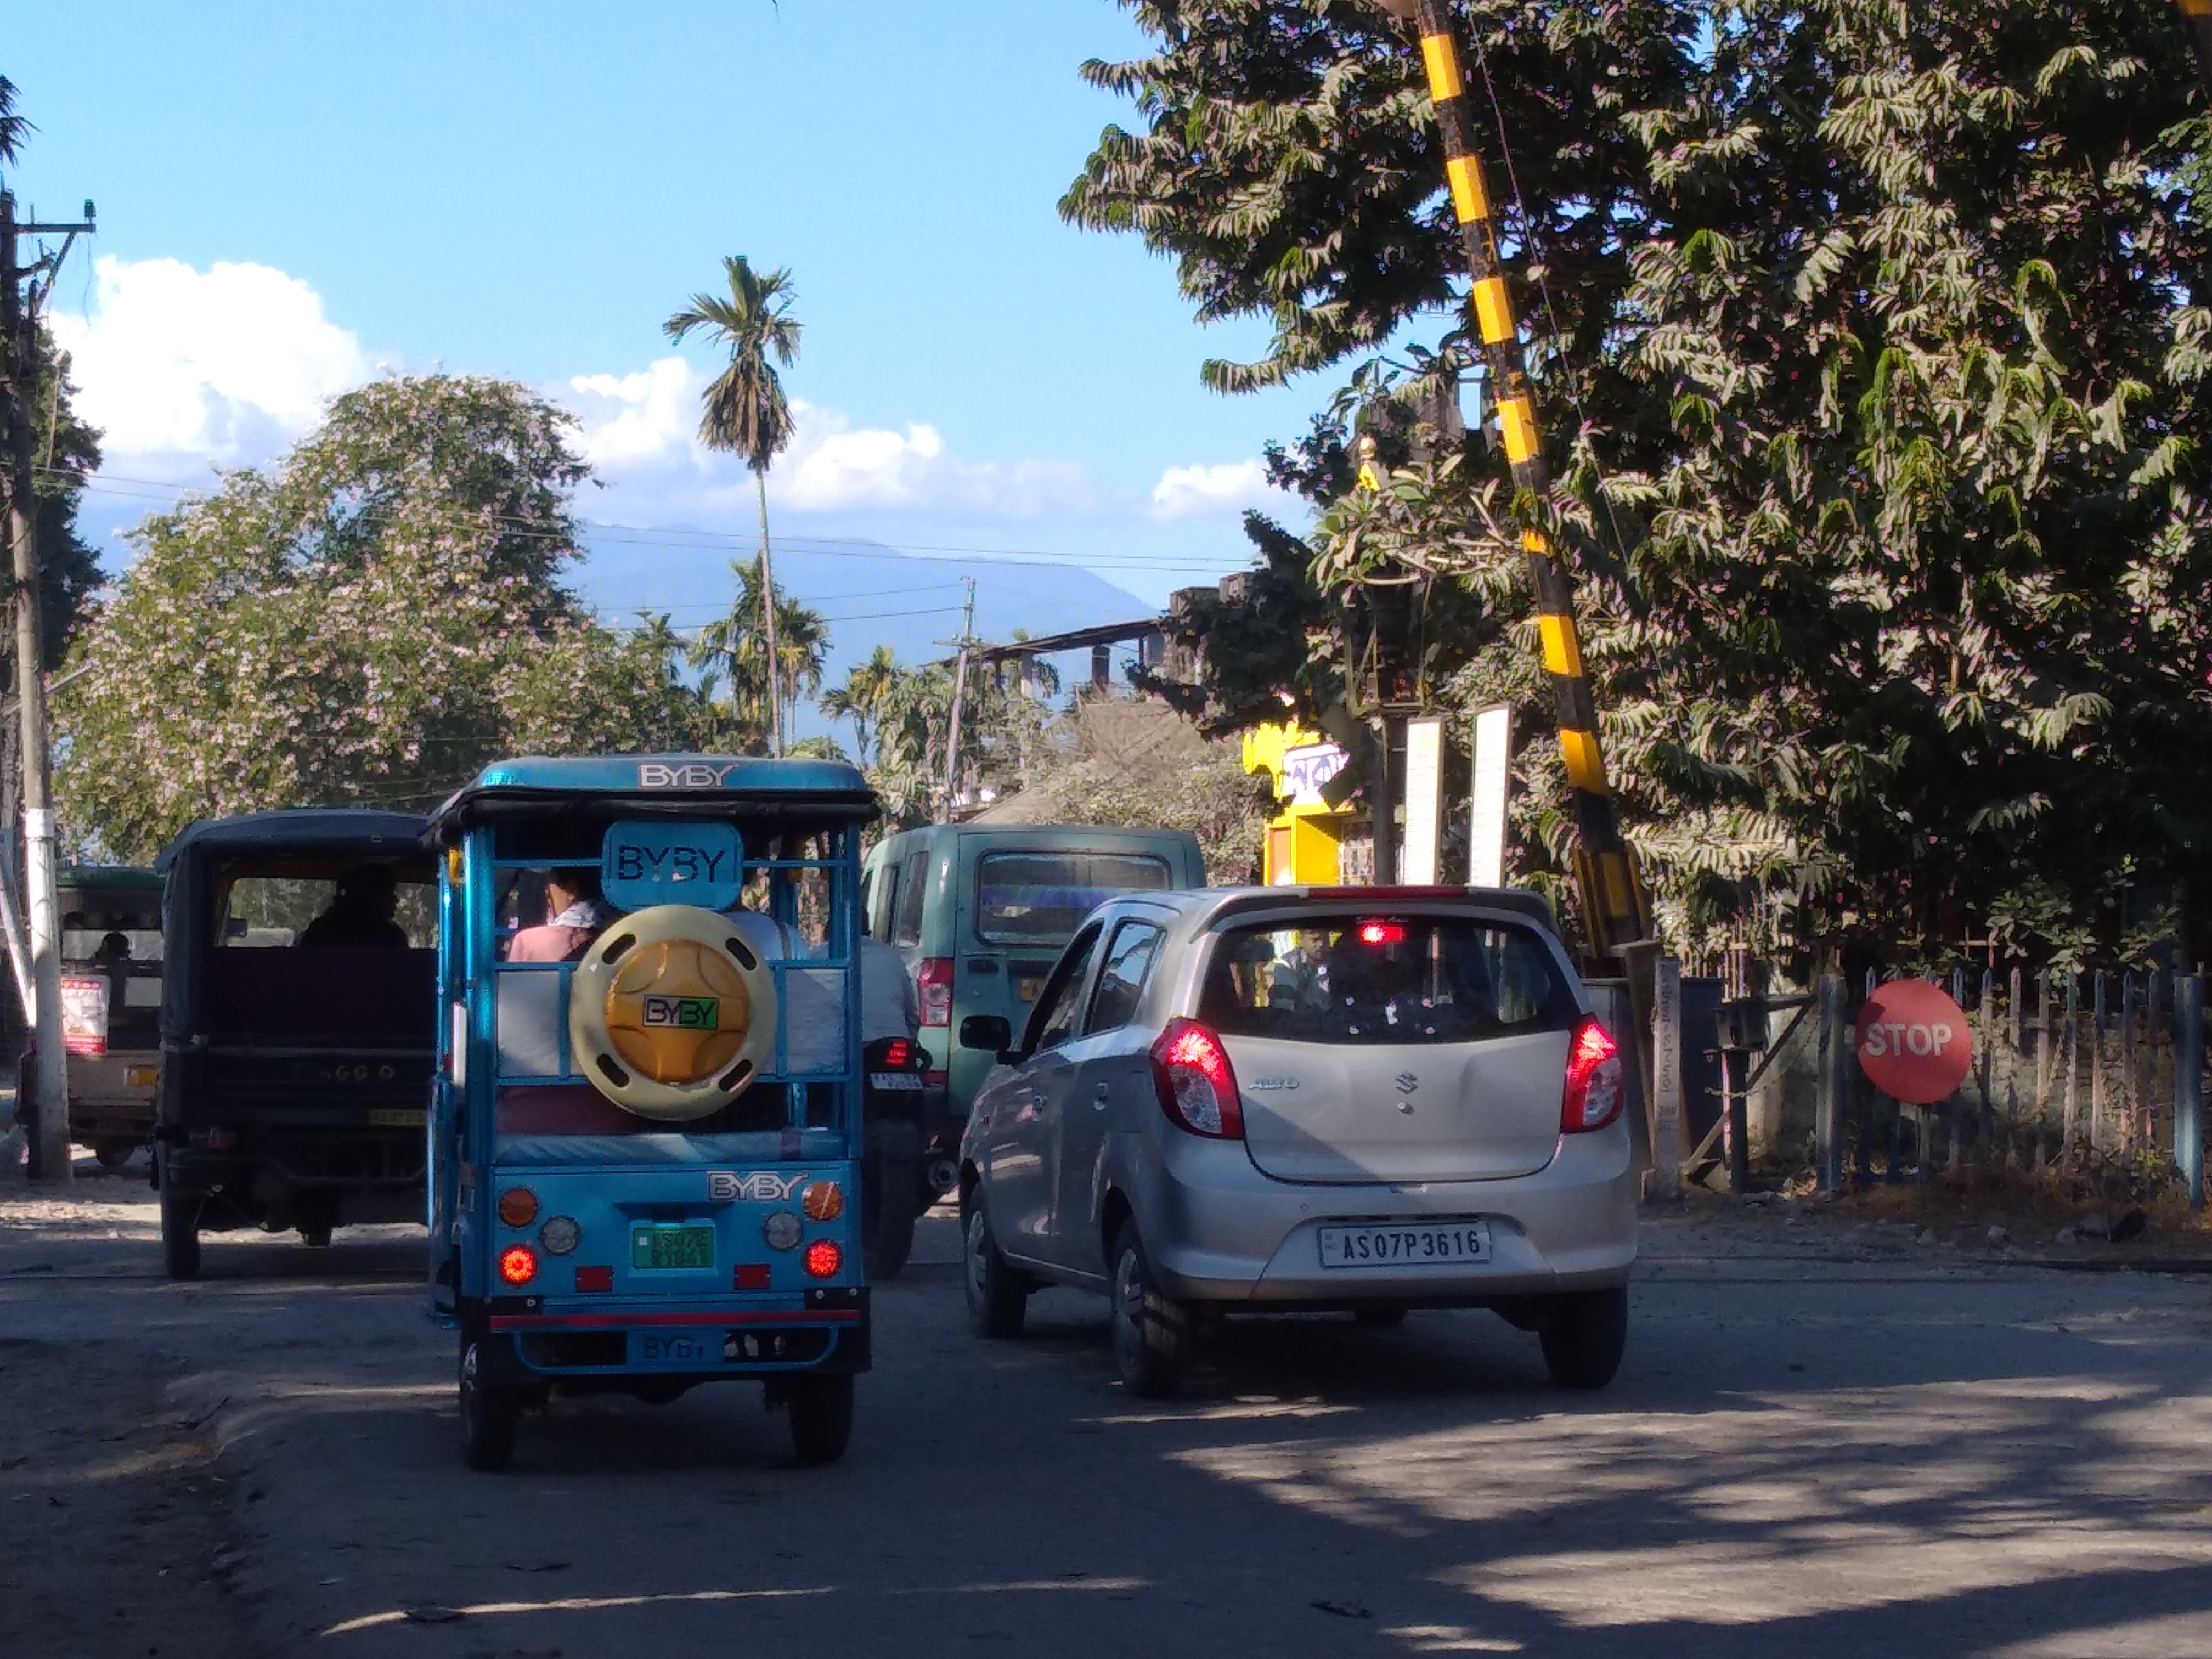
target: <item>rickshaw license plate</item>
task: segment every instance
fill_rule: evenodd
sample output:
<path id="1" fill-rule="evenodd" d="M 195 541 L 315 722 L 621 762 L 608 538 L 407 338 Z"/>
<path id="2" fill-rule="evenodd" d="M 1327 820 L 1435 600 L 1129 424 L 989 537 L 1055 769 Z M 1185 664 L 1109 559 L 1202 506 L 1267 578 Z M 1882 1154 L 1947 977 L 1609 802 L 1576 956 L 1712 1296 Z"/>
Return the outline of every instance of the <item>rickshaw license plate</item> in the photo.
<path id="1" fill-rule="evenodd" d="M 424 1110 L 414 1109 L 386 1109 L 370 1110 L 367 1116 L 372 1127 L 399 1128 L 421 1128 L 424 1127 L 425 1115 Z"/>
<path id="2" fill-rule="evenodd" d="M 667 1269 L 711 1268 L 714 1265 L 714 1230 L 709 1226 L 653 1226 L 634 1228 L 632 1237 L 632 1265 L 634 1269 Z"/>

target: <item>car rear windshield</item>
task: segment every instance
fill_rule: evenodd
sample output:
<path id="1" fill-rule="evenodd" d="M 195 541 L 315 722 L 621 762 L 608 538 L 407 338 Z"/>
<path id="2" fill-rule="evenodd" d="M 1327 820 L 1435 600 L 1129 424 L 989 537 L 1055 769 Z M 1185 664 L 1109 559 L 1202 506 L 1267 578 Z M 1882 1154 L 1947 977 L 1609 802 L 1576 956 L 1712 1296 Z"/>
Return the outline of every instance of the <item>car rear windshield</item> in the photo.
<path id="1" fill-rule="evenodd" d="M 988 852 L 978 860 L 975 876 L 975 932 L 987 943 L 1020 945 L 1064 944 L 1091 908 L 1122 891 L 1164 890 L 1170 885 L 1170 871 L 1164 859 L 1139 854 L 1035 851 Z"/>
<path id="2" fill-rule="evenodd" d="M 1224 930 L 1213 947 L 1200 1003 L 1200 1018 L 1224 1035 L 1330 1043 L 1461 1042 L 1571 1027 L 1578 1013 L 1572 987 L 1551 950 L 1531 928 L 1482 917 L 1372 913 L 1303 917 L 1294 927 L 1279 921 Z"/>

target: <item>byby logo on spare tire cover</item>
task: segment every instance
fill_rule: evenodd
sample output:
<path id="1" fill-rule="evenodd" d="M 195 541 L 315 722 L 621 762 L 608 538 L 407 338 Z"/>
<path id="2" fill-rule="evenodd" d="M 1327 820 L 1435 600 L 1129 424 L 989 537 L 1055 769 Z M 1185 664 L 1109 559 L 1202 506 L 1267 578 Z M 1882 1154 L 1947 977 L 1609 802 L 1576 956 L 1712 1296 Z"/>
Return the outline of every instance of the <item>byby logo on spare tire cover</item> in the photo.
<path id="1" fill-rule="evenodd" d="M 768 1059 L 775 1024 L 773 975 L 720 915 L 695 907 L 667 904 L 636 911 L 609 926 L 577 966 L 570 999 L 571 1040 L 575 1065 L 608 1099 L 641 1116 L 678 1121 L 708 1115 L 744 1091 Z"/>

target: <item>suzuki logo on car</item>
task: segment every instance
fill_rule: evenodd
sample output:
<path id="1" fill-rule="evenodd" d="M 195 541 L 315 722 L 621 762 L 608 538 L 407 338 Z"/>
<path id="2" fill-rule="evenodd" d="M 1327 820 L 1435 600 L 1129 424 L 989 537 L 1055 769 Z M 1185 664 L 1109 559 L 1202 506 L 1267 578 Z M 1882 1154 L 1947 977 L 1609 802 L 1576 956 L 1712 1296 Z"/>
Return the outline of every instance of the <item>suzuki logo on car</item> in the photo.
<path id="1" fill-rule="evenodd" d="M 1419 1085 L 1418 1078 L 1410 1073 L 1401 1073 L 1394 1079 L 1395 1086 L 1401 1094 L 1410 1095 L 1415 1091 Z"/>
<path id="2" fill-rule="evenodd" d="M 742 1201 L 782 1202 L 813 1179 L 810 1172 L 798 1172 L 787 1176 L 773 1171 L 757 1171 L 743 1174 L 718 1171 L 709 1174 L 709 1197 L 711 1201 Z"/>

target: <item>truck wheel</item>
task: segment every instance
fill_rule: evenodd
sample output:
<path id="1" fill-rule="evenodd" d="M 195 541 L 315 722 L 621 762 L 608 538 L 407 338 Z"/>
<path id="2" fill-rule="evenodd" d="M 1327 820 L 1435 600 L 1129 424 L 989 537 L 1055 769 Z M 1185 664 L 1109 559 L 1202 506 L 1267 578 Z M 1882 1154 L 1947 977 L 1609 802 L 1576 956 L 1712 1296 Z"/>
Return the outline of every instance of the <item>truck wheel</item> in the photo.
<path id="1" fill-rule="evenodd" d="M 203 1200 L 176 1195 L 167 1190 L 166 1182 L 160 1200 L 161 1230 L 165 1272 L 172 1281 L 187 1281 L 198 1279 L 201 1267 L 201 1251 L 198 1226 Z"/>
<path id="2" fill-rule="evenodd" d="M 1028 1277 L 1012 1267 L 998 1249 L 980 1194 L 972 1201 L 964 1225 L 964 1290 L 970 1328 L 975 1334 L 990 1340 L 1018 1336 L 1024 1322 L 1029 1286 Z"/>
<path id="3" fill-rule="evenodd" d="M 1162 1294 L 1154 1280 L 1135 1222 L 1133 1218 L 1123 1221 L 1115 1237 L 1113 1253 L 1111 1334 L 1114 1356 L 1123 1385 L 1130 1394 L 1145 1398 L 1166 1398 L 1179 1393 L 1188 1366 L 1194 1313 L 1189 1304 Z"/>
<path id="4" fill-rule="evenodd" d="M 1553 1382 L 1565 1389 L 1595 1389 L 1612 1381 L 1623 1358 L 1626 1329 L 1627 1299 L 1625 1287 L 1561 1296 L 1553 1299 L 1539 1329 L 1543 1355 Z"/>
<path id="5" fill-rule="evenodd" d="M 843 1456 L 849 1440 L 854 1406 L 854 1379 L 849 1375 L 810 1375 L 793 1379 L 787 1398 L 791 1431 L 797 1460 L 802 1466 L 819 1466 L 836 1462 Z"/>
<path id="6" fill-rule="evenodd" d="M 521 1404 L 521 1389 L 485 1385 L 477 1381 L 478 1359 L 477 1346 L 472 1342 L 465 1348 L 460 1364 L 459 1401 L 465 1465 L 472 1470 L 490 1473 L 506 1469 L 512 1462 Z"/>
<path id="7" fill-rule="evenodd" d="M 918 1177 L 911 1158 L 888 1158 L 871 1160 L 864 1172 L 863 1250 L 869 1279 L 884 1281 L 897 1277 L 910 1259 L 916 1218 L 912 1205 L 912 1192 Z"/>

